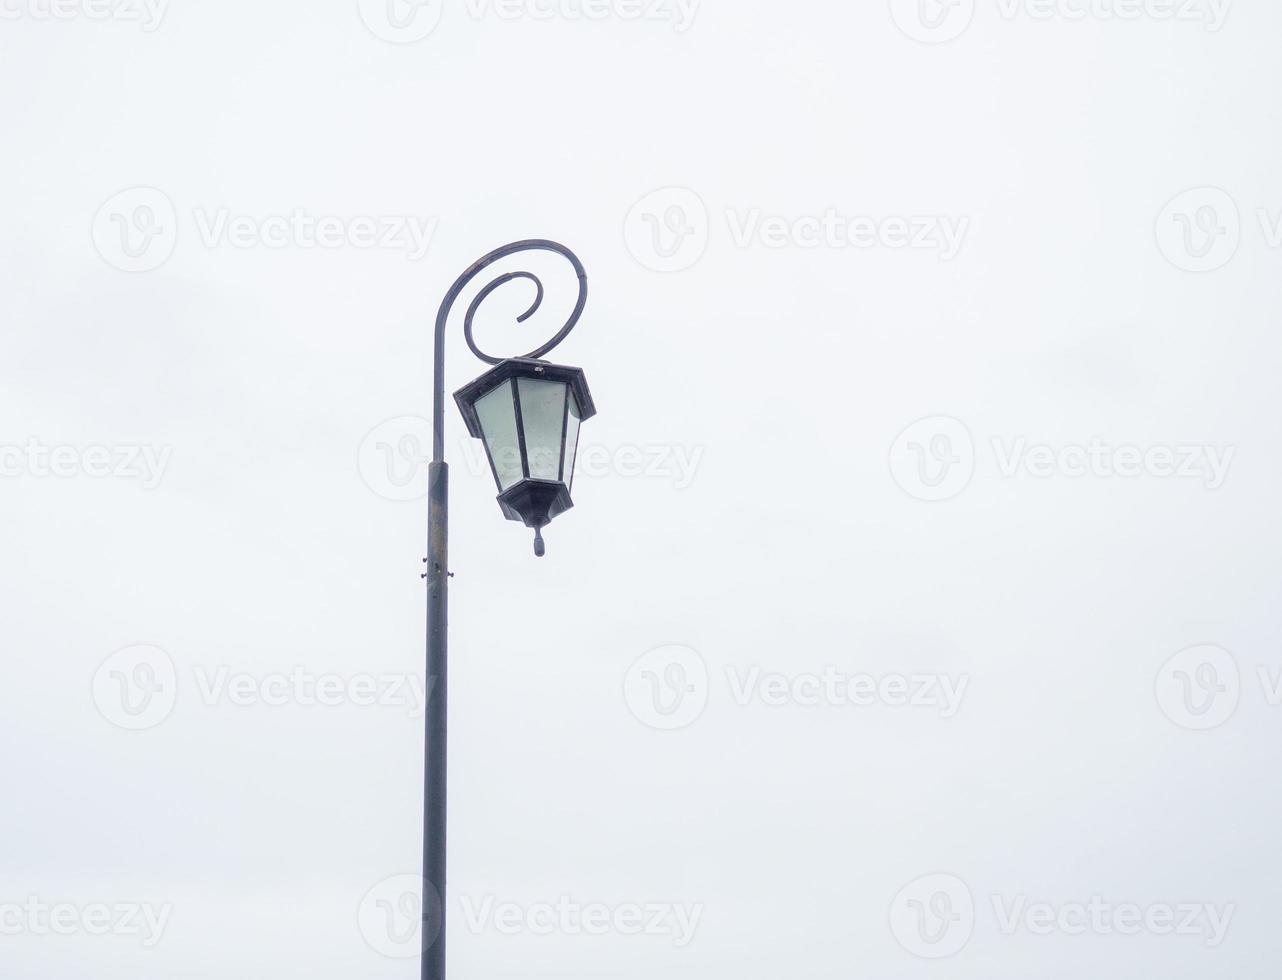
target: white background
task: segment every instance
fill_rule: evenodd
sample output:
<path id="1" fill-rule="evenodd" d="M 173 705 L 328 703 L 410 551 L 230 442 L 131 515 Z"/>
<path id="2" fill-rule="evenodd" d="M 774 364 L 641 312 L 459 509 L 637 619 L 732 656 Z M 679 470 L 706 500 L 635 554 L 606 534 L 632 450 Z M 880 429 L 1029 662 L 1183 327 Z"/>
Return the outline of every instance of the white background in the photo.
<path id="1" fill-rule="evenodd" d="M 410 480 L 421 477 L 413 418 L 429 411 L 430 323 L 443 291 L 476 256 L 515 238 L 564 240 L 586 262 L 592 287 L 584 322 L 554 357 L 586 369 L 601 413 L 582 432 L 597 458 L 536 561 L 527 530 L 504 521 L 452 404 L 451 976 L 458 978 L 1270 977 L 1277 974 L 1279 724 L 1279 521 L 1279 68 L 1282 10 L 1238 0 L 1222 24 L 1191 0 L 1074 7 L 703 0 L 688 21 L 672 6 L 636 20 L 629 2 L 484 9 L 455 0 L 418 9 L 344 0 L 315 4 L 172 0 L 157 19 L 100 19 L 132 8 L 2 0 L 0 84 L 0 419 L 3 675 L 0 696 L 0 974 L 12 978 L 415 977 L 418 966 L 370 935 L 370 889 L 418 869 L 423 722 L 404 706 L 205 696 L 200 677 L 410 675 L 422 669 L 425 508 Z M 1059 909 L 1094 898 L 1144 909 L 1189 903 L 1234 909 L 1224 937 L 1008 926 L 999 912 L 1022 900 Z M 651 930 L 470 926 L 459 902 L 533 908 L 562 899 L 610 908 L 663 903 L 699 910 L 692 942 Z M 540 317 L 516 328 L 530 286 L 506 286 L 483 308 L 482 345 L 519 354 L 553 333 L 574 299 L 568 266 L 535 256 L 550 293 Z M 959 709 L 810 695 L 828 674 L 967 679 Z M 169 907 L 163 937 L 42 928 L 31 901 Z M 434 228 L 426 253 L 361 240 L 361 218 L 387 228 L 408 217 Z M 153 676 L 159 713 L 127 731 L 121 682 Z M 1164 471 L 1162 449 L 1231 460 L 1219 481 Z M 956 255 L 902 242 L 907 228 L 965 227 Z M 325 248 L 275 220 L 296 212 L 346 228 Z M 219 215 L 277 236 L 275 248 L 211 234 Z M 481 371 L 451 324 L 450 390 Z M 119 462 L 144 447 L 168 460 L 151 481 Z M 764 697 L 747 679 L 778 674 L 801 696 Z M 862 217 L 880 231 L 871 241 L 847 232 Z M 93 446 L 120 464 L 103 476 Z"/>

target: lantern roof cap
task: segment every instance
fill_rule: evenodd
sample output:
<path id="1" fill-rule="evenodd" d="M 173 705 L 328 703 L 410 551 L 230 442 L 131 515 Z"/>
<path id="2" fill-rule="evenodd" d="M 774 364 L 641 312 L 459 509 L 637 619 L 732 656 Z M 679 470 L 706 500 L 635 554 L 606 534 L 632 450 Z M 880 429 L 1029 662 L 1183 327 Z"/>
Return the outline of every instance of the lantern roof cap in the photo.
<path id="1" fill-rule="evenodd" d="M 504 382 L 514 378 L 560 382 L 568 384 L 576 399 L 581 422 L 596 415 L 596 409 L 582 368 L 554 364 L 543 360 L 522 357 L 505 359 L 456 392 L 454 398 L 466 423 L 470 435 L 476 438 L 483 438 L 482 431 L 475 407 L 477 400 Z"/>

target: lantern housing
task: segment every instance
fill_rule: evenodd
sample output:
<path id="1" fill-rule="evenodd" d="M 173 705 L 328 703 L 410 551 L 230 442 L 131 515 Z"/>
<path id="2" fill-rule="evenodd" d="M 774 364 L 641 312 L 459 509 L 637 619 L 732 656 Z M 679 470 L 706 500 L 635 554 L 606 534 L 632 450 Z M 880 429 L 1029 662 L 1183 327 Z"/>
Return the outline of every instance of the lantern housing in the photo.
<path id="1" fill-rule="evenodd" d="M 499 491 L 498 502 L 508 520 L 519 521 L 536 530 L 536 553 L 543 555 L 541 528 L 573 506 L 571 493 L 580 425 L 597 413 L 582 369 L 528 358 L 512 358 L 499 362 L 495 367 L 457 392 L 454 396 L 471 435 L 482 440 Z"/>

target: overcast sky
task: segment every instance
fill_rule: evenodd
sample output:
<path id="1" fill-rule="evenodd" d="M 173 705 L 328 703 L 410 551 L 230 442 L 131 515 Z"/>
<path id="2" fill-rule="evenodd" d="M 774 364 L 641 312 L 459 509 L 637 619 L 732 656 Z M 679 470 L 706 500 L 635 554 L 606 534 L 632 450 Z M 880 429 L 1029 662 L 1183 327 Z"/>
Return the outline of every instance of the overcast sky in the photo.
<path id="1" fill-rule="evenodd" d="M 4 683 L 0 684 L 0 973 L 15 980 L 417 977 L 414 894 L 420 858 L 426 469 L 432 319 L 444 290 L 473 259 L 511 240 L 551 237 L 582 257 L 591 285 L 583 322 L 552 358 L 585 369 L 600 414 L 584 425 L 573 509 L 547 528 L 548 557 L 534 558 L 529 530 L 503 520 L 483 457 L 450 402 L 446 445 L 452 468 L 450 961 L 452 978 L 890 979 L 1274 977 L 1279 886 L 1280 575 L 1282 200 L 1277 4 L 1211 0 L 908 0 L 780 5 L 759 0 L 345 0 L 305 5 L 226 0 L 0 0 L 0 327 L 0 533 Z M 555 333 L 575 301 L 573 272 L 561 258 L 540 254 L 497 271 L 535 270 L 549 291 L 540 315 L 517 327 L 533 287 L 515 281 L 486 301 L 476 333 L 487 350 L 519 355 Z M 462 342 L 461 314 L 449 328 L 450 391 L 483 371 Z"/>

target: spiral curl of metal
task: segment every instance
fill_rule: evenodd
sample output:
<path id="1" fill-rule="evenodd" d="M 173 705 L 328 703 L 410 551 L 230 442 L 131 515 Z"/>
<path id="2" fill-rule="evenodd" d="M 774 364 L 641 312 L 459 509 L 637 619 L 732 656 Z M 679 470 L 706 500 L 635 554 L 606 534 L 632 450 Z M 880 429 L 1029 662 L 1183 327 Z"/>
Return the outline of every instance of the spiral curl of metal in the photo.
<path id="1" fill-rule="evenodd" d="M 459 277 L 446 295 L 437 314 L 435 329 L 434 374 L 433 461 L 443 462 L 444 436 L 444 360 L 445 334 L 449 316 L 456 301 L 467 286 L 486 268 L 499 260 L 520 252 L 540 250 L 553 252 L 566 258 L 574 268 L 579 282 L 579 292 L 577 304 L 563 327 L 545 344 L 522 356 L 534 359 L 542 357 L 557 347 L 577 325 L 585 308 L 587 299 L 587 279 L 584 267 L 576 255 L 567 247 L 549 240 L 534 239 L 515 242 L 494 250 L 475 262 Z M 494 366 L 504 360 L 483 352 L 475 342 L 473 332 L 474 318 L 481 305 L 492 293 L 507 283 L 520 279 L 532 282 L 536 288 L 536 296 L 530 308 L 516 320 L 522 324 L 539 310 L 545 296 L 544 286 L 538 276 L 529 272 L 519 271 L 500 275 L 484 287 L 470 304 L 465 317 L 464 332 L 468 347 L 477 358 Z"/>

